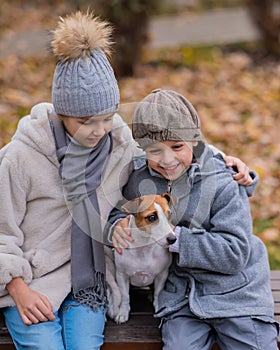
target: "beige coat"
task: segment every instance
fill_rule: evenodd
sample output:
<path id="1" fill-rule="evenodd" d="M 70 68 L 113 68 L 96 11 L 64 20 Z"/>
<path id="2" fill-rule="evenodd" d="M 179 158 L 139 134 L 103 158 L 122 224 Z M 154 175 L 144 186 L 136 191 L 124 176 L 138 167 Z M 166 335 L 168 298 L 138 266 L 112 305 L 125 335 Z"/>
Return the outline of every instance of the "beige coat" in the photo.
<path id="1" fill-rule="evenodd" d="M 48 116 L 54 112 L 51 104 L 43 103 L 33 107 L 31 114 L 21 119 L 16 132 L 11 142 L 0 151 L 0 296 L 0 307 L 14 305 L 12 298 L 7 294 L 6 286 L 13 278 L 21 276 L 31 288 L 47 296 L 53 306 L 54 310 L 58 309 L 61 303 L 70 291 L 71 286 L 70 275 L 70 239 L 71 217 L 63 195 L 61 180 L 58 172 L 59 164 L 57 160 L 53 136 L 50 128 Z M 126 183 L 132 166 L 131 161 L 132 157 L 142 153 L 133 140 L 129 127 L 124 123 L 119 115 L 115 114 L 112 133 L 113 139 L 113 149 L 103 175 L 102 183 L 97 192 L 103 227 L 111 210 L 121 197 L 121 187 Z"/>

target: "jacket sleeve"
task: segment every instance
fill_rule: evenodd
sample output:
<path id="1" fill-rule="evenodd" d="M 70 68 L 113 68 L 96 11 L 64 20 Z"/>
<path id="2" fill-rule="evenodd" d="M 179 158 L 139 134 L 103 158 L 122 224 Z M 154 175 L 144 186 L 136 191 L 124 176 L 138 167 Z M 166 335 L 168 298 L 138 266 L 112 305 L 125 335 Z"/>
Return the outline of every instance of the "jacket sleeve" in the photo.
<path id="1" fill-rule="evenodd" d="M 24 235 L 20 227 L 21 223 L 23 222 L 26 209 L 26 189 L 23 185 L 24 180 L 21 173 L 21 169 L 17 169 L 7 158 L 3 158 L 0 167 L 0 252 L 0 296 L 7 294 L 6 286 L 14 277 L 22 277 L 26 283 L 30 283 L 32 279 L 32 272 L 30 264 L 25 258 L 21 248 L 24 243 Z"/>
<path id="2" fill-rule="evenodd" d="M 259 181 L 259 177 L 257 173 L 255 171 L 251 170 L 250 171 L 250 175 L 253 181 L 251 185 L 245 187 L 246 192 L 248 197 L 254 196 L 253 195 L 253 194 L 256 188 Z"/>
<path id="3" fill-rule="evenodd" d="M 251 185 L 245 186 L 246 192 L 248 197 L 250 197 L 254 194 L 253 193 L 255 190 L 259 180 L 258 174 L 253 170 L 250 170 L 249 173 L 253 181 Z M 220 158 L 224 160 L 224 157 L 227 155 L 219 149 L 212 145 L 209 145 L 210 148 L 215 156 L 220 155 Z M 232 174 L 237 173 L 237 169 L 232 169 Z"/>
<path id="4" fill-rule="evenodd" d="M 122 205 L 129 200 L 141 196 L 139 189 L 139 183 L 141 179 L 139 181 L 138 170 L 141 169 L 146 163 L 146 158 L 142 156 L 137 156 L 132 159 L 131 164 L 131 171 L 127 182 L 122 189 L 122 197 L 117 204 L 111 211 L 109 215 L 107 223 L 104 229 L 104 243 L 107 245 L 112 245 L 112 236 L 114 227 L 117 222 L 121 219 L 127 216 L 128 214 L 122 211 L 121 208 Z"/>
<path id="5" fill-rule="evenodd" d="M 123 218 L 125 218 L 128 214 L 120 210 L 122 203 L 123 205 L 125 201 L 124 200 L 120 200 L 116 207 L 112 209 L 111 213 L 110 214 L 106 226 L 105 224 L 104 233 L 104 243 L 109 246 L 112 246 L 112 238 L 114 227 L 117 222 Z"/>
<path id="6" fill-rule="evenodd" d="M 251 248 L 252 230 L 252 222 L 248 200 L 245 188 L 237 184 L 234 180 L 228 179 L 227 183 L 219 188 L 212 203 L 209 203 L 209 219 L 207 225 L 203 224 L 192 228 L 182 227 L 179 239 L 179 249 L 178 264 L 182 267 L 194 269 L 204 270 L 226 274 L 233 274 L 237 273 L 244 268 L 249 258 Z"/>

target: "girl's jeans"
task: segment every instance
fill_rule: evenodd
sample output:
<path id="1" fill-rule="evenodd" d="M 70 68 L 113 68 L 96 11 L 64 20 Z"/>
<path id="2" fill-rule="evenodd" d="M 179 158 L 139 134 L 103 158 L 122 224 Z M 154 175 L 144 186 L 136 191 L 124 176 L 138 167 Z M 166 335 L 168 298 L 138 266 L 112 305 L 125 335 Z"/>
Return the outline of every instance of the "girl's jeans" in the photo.
<path id="1" fill-rule="evenodd" d="M 57 320 L 33 324 L 28 326 L 23 323 L 16 307 L 8 307 L 3 309 L 7 327 L 13 339 L 16 349 L 21 350 L 99 350 L 103 343 L 104 338 L 103 334 L 105 322 L 105 315 L 102 307 L 96 313 L 89 307 L 81 305 L 74 300 L 69 295 L 64 301 L 59 309 L 55 314 Z"/>

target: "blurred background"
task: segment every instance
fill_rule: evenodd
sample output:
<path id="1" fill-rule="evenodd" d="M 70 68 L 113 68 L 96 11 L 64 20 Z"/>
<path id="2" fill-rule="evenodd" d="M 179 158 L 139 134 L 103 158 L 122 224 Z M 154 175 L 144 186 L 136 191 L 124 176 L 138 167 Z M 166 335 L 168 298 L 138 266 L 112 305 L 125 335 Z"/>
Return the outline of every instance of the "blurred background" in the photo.
<path id="1" fill-rule="evenodd" d="M 260 175 L 260 182 L 255 194 L 250 200 L 255 234 L 266 243 L 272 269 L 280 269 L 280 138 L 280 0 L 80 0 L 1 0 L 0 7 L 0 147 L 8 143 L 20 118 L 28 113 L 33 105 L 40 102 L 51 102 L 51 85 L 55 62 L 48 50 L 49 33 L 55 26 L 59 16 L 63 16 L 77 9 L 84 10 L 90 9 L 113 24 L 115 45 L 111 60 L 119 80 L 122 106 L 132 106 L 155 88 L 173 89 L 184 95 L 194 104 L 201 118 L 205 138 L 228 154 L 238 156 Z M 123 114 L 126 121 L 130 121 L 132 108 L 124 108 Z"/>

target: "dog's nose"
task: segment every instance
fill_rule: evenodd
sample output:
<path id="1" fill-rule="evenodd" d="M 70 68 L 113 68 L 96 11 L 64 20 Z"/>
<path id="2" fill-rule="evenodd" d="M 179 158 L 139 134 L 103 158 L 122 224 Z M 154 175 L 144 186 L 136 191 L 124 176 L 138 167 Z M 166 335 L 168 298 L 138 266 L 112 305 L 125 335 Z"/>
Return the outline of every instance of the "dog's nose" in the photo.
<path id="1" fill-rule="evenodd" d="M 175 235 L 173 234 L 169 234 L 166 239 L 167 239 L 168 244 L 171 245 L 175 243 L 177 239 Z"/>

